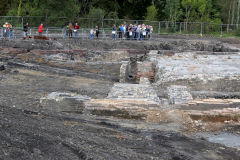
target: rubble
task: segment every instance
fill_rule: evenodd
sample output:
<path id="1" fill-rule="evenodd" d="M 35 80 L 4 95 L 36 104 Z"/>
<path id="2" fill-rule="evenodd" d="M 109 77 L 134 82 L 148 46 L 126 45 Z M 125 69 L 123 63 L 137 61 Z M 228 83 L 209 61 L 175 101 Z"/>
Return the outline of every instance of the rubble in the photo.
<path id="1" fill-rule="evenodd" d="M 48 110 L 60 112 L 82 112 L 82 111 L 84 108 L 84 102 L 91 99 L 91 98 L 85 95 L 79 95 L 75 93 L 54 92 L 53 92 L 42 98 L 41 97 L 40 102 L 41 106 L 48 109 Z"/>

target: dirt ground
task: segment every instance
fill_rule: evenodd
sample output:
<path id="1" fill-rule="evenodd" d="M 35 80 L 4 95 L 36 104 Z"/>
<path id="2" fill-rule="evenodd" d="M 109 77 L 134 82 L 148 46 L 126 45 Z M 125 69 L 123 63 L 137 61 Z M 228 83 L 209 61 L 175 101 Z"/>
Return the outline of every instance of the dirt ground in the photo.
<path id="1" fill-rule="evenodd" d="M 71 77 L 24 69 L 12 68 L 11 71 L 1 72 L 2 79 L 0 85 L 1 92 L 0 95 L 1 102 L 0 111 L 0 128 L 0 141 L 1 139 L 0 159 L 183 159 L 181 160 L 190 159 L 237 159 L 240 155 L 239 151 L 217 144 L 211 143 L 203 139 L 199 139 L 181 134 L 175 129 L 163 123 L 157 127 L 152 127 L 151 124 L 134 120 L 127 120 L 115 119 L 71 113 L 58 113 L 44 109 L 39 104 L 40 97 L 52 91 L 69 91 L 73 92 L 84 93 L 83 89 L 85 86 L 85 93 L 97 97 L 103 96 L 108 92 L 102 93 L 98 93 L 111 86 L 112 82 L 102 81 L 75 76 Z"/>
<path id="2" fill-rule="evenodd" d="M 197 48 L 203 51 L 236 51 L 236 48 L 229 49 L 222 44 L 225 43 L 237 44 L 239 40 L 231 39 L 202 38 L 197 42 L 198 37 L 175 37 L 169 36 L 167 41 L 163 38 L 155 42 L 118 42 L 96 41 L 90 44 L 86 41 L 68 40 L 65 45 L 58 44 L 57 41 L 39 42 L 32 40 L 24 42 L 22 47 L 18 40 L 5 42 L 1 41 L 0 47 L 7 47 L 15 49 L 25 49 L 20 51 L 14 50 L 14 54 L 6 53 L 0 53 L 0 67 L 3 63 L 6 68 L 0 71 L 0 159 L 7 160 L 20 159 L 18 160 L 35 159 L 83 159 L 87 160 L 114 159 L 133 160 L 131 159 L 188 160 L 237 160 L 240 156 L 240 150 L 238 149 L 211 142 L 204 138 L 193 134 L 201 132 L 205 126 L 209 130 L 215 127 L 215 131 L 230 128 L 228 132 L 232 131 L 238 136 L 239 125 L 225 127 L 217 123 L 202 124 L 200 120 L 192 121 L 189 115 L 196 113 L 185 109 L 184 106 L 179 106 L 180 109 L 175 109 L 163 111 L 146 111 L 148 116 L 145 120 L 127 119 L 120 117 L 94 115 L 85 113 L 67 112 L 57 112 L 43 107 L 40 102 L 40 98 L 54 92 L 70 92 L 88 96 L 94 99 L 105 99 L 115 82 L 110 78 L 98 78 L 95 72 L 90 76 L 86 73 L 82 74 L 69 69 L 65 69 L 39 64 L 28 64 L 24 60 L 14 59 L 16 55 L 30 53 L 32 49 L 51 50 L 57 49 L 66 50 L 71 46 L 67 43 L 72 43 L 74 47 L 84 49 L 95 50 L 126 49 L 135 49 L 147 51 L 154 49 L 167 50 L 172 51 L 193 50 Z M 26 65 L 15 65 L 20 62 Z M 59 40 L 60 43 L 65 40 Z"/>

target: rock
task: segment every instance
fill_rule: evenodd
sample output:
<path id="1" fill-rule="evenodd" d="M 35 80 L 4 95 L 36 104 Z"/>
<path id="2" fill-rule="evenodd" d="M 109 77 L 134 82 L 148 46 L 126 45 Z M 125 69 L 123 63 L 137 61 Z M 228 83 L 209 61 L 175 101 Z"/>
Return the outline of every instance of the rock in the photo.
<path id="1" fill-rule="evenodd" d="M 0 65 L 0 71 L 1 71 L 5 70 L 5 66 L 4 65 Z"/>
<path id="2" fill-rule="evenodd" d="M 44 97 L 43 96 L 40 100 L 41 107 L 42 106 L 47 109 L 59 112 L 82 112 L 82 111 L 84 107 L 84 102 L 90 100 L 91 98 L 87 96 L 83 95 L 79 95 L 75 93 L 55 92 L 53 92 L 48 95 Z"/>

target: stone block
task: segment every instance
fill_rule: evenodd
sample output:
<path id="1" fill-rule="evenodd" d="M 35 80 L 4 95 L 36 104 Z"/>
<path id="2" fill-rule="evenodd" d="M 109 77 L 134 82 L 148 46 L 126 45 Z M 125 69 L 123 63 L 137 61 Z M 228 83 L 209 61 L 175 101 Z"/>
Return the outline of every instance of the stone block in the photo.
<path id="1" fill-rule="evenodd" d="M 102 116 L 109 116 L 125 118 L 130 119 L 139 119 L 144 120 L 147 116 L 147 111 L 153 109 L 159 108 L 160 107 L 158 103 L 156 102 L 144 99 L 92 99 L 92 100 L 85 102 L 85 112 Z"/>
<path id="2" fill-rule="evenodd" d="M 172 85 L 171 86 L 167 88 L 167 92 L 170 104 L 181 104 L 186 103 L 193 100 L 191 93 L 190 95 L 190 91 L 186 86 L 182 86 Z"/>
<path id="3" fill-rule="evenodd" d="M 157 94 L 152 86 L 148 84 L 135 84 L 119 83 L 115 83 L 107 97 L 109 99 L 132 99 L 136 100 L 137 99 L 142 99 L 157 102 L 159 102 L 159 98 L 158 98 Z"/>

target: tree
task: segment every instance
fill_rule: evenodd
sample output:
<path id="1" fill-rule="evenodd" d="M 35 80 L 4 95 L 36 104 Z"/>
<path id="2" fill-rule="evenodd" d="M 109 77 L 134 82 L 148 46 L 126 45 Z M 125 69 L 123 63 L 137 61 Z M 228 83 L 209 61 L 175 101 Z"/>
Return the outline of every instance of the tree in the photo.
<path id="1" fill-rule="evenodd" d="M 90 18 L 103 19 L 105 15 L 105 11 L 103 9 L 97 8 L 91 8 L 89 13 L 87 17 Z"/>
<path id="2" fill-rule="evenodd" d="M 4 16 L 4 14 L 5 16 L 8 10 L 9 4 L 9 0 L 1 0 L 0 7 L 0 15 Z"/>
<path id="3" fill-rule="evenodd" d="M 166 13 L 168 20 L 173 21 L 171 22 L 176 22 L 181 17 L 182 13 L 180 6 L 180 1 L 178 0 L 166 0 L 166 5 L 164 11 Z"/>
<path id="4" fill-rule="evenodd" d="M 240 7 L 240 0 L 238 0 L 238 4 L 237 17 L 237 22 L 236 23 L 238 28 L 239 21 L 239 17 Z"/>
<path id="5" fill-rule="evenodd" d="M 186 17 L 185 21 L 188 22 L 190 17 L 191 10 L 193 9 L 194 3 L 195 0 L 182 0 L 182 5 L 185 10 L 185 19 Z"/>
<path id="6" fill-rule="evenodd" d="M 157 20 L 157 10 L 155 6 L 154 5 L 150 5 L 152 6 L 147 7 L 147 14 L 145 18 L 146 20 L 155 21 Z"/>

